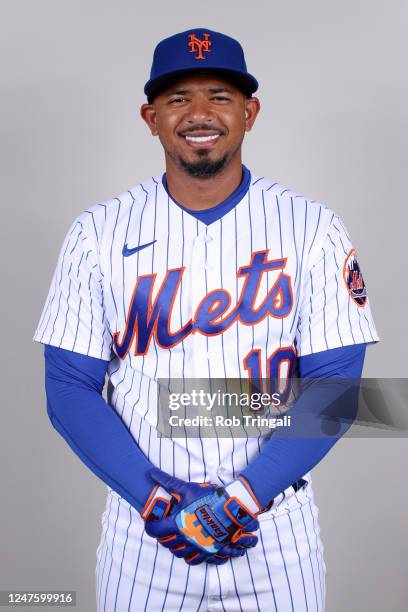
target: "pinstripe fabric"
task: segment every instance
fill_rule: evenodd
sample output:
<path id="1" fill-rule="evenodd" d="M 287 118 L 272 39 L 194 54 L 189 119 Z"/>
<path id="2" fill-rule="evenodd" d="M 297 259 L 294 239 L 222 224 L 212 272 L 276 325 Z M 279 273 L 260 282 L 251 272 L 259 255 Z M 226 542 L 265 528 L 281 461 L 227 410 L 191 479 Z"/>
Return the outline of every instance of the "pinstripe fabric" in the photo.
<path id="1" fill-rule="evenodd" d="M 259 436 L 234 439 L 166 438 L 157 434 L 157 399 L 161 392 L 157 378 L 189 379 L 203 376 L 233 378 L 247 377 L 243 361 L 251 350 L 260 350 L 262 368 L 265 373 L 269 357 L 280 347 L 292 347 L 300 355 L 378 339 L 368 301 L 362 307 L 352 300 L 343 277 L 343 267 L 353 245 L 343 223 L 331 210 L 263 178 L 255 178 L 243 199 L 223 217 L 207 226 L 171 201 L 158 176 L 108 202 L 103 202 L 79 215 L 67 233 L 34 340 L 109 361 L 110 402 L 150 461 L 164 470 L 186 480 L 229 483 L 259 451 L 267 440 Z M 96 592 L 98 612 L 138 612 L 142 610 L 274 610 L 278 612 L 323 610 L 325 569 L 311 484 L 302 491 L 282 495 L 271 511 L 261 516 L 260 543 L 243 558 L 219 567 L 203 565 L 190 568 L 144 534 L 143 523 L 136 511 L 109 488 L 97 558 Z M 250 265 L 254 253 L 267 250 L 267 261 L 284 259 L 284 267 L 262 274 L 252 309 L 258 309 L 282 272 L 290 277 L 292 308 L 286 316 L 267 316 L 251 325 L 236 319 L 224 332 L 206 336 L 199 330 L 185 335 L 182 340 L 165 349 L 153 330 L 146 353 L 135 355 L 136 335 L 125 358 L 119 359 L 112 342 L 115 333 L 124 335 L 137 279 L 155 275 L 151 299 L 153 304 L 169 270 L 179 270 L 181 278 L 169 315 L 169 332 L 174 334 L 192 319 L 205 295 L 221 287 L 232 298 L 227 314 L 237 305 L 246 279 L 236 271 Z M 122 251 L 125 245 L 135 253 L 124 258 Z M 277 296 L 275 302 L 277 309 L 285 297 Z"/>

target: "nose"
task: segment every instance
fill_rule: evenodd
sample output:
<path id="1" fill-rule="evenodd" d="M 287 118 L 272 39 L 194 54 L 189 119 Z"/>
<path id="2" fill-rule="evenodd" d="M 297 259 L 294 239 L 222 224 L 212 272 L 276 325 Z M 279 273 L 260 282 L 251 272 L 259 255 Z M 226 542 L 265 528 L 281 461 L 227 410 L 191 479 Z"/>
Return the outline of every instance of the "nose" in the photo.
<path id="1" fill-rule="evenodd" d="M 203 96 L 198 96 L 193 98 L 188 106 L 187 115 L 185 119 L 189 125 L 196 124 L 211 123 L 214 118 L 213 110 L 211 108 L 210 102 Z"/>

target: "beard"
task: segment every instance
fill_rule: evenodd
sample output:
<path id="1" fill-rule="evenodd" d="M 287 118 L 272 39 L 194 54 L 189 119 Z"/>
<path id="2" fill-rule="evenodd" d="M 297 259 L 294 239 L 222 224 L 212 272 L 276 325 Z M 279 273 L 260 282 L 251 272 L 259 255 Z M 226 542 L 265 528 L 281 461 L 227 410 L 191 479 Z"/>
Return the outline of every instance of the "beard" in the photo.
<path id="1" fill-rule="evenodd" d="M 229 160 L 229 155 L 227 154 L 220 158 L 215 160 L 211 160 L 208 155 L 208 151 L 204 149 L 200 150 L 197 150 L 197 154 L 200 159 L 194 162 L 188 161 L 179 156 L 178 159 L 178 164 L 190 177 L 202 179 L 209 179 L 219 174 L 226 166 Z"/>
<path id="2" fill-rule="evenodd" d="M 168 157 L 171 158 L 176 165 L 192 178 L 204 179 L 209 179 L 214 177 L 221 173 L 225 169 L 241 148 L 242 140 L 241 143 L 233 150 L 226 153 L 220 158 L 212 160 L 210 156 L 210 152 L 206 149 L 197 149 L 195 152 L 197 157 L 197 161 L 190 161 L 170 150 L 163 145 L 163 147 Z"/>

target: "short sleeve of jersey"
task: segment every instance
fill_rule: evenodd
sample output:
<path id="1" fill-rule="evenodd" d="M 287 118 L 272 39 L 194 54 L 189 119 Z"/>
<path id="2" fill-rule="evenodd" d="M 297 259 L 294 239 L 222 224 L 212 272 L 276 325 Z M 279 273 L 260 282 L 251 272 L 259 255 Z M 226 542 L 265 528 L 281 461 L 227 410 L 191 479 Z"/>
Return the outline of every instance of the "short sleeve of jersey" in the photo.
<path id="1" fill-rule="evenodd" d="M 357 255 L 344 224 L 338 216 L 333 215 L 332 220 L 324 237 L 314 253 L 305 276 L 296 335 L 297 354 L 301 356 L 349 345 L 375 342 L 379 340 L 372 316 L 366 288 Z"/>
<path id="2" fill-rule="evenodd" d="M 44 308 L 34 337 L 36 341 L 109 361 L 111 357 L 111 339 L 104 310 L 103 289 L 103 279 L 99 263 L 98 235 L 94 224 L 89 223 L 90 213 L 83 213 L 74 222 L 67 234 L 62 247 Z"/>

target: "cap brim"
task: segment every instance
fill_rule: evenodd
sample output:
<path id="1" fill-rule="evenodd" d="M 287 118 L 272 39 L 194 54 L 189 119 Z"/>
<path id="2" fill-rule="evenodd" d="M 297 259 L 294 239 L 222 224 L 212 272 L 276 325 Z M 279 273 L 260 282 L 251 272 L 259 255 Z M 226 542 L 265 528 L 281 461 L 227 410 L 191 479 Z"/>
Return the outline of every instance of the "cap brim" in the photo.
<path id="1" fill-rule="evenodd" d="M 249 97 L 258 89 L 258 82 L 253 76 L 248 73 L 245 74 L 237 71 L 233 71 L 229 69 L 206 67 L 205 69 L 201 68 L 196 69 L 192 68 L 183 69 L 159 76 L 147 82 L 144 88 L 144 91 L 150 103 L 160 93 L 170 86 L 172 82 L 189 73 L 213 73 L 222 76 L 229 81 Z"/>

